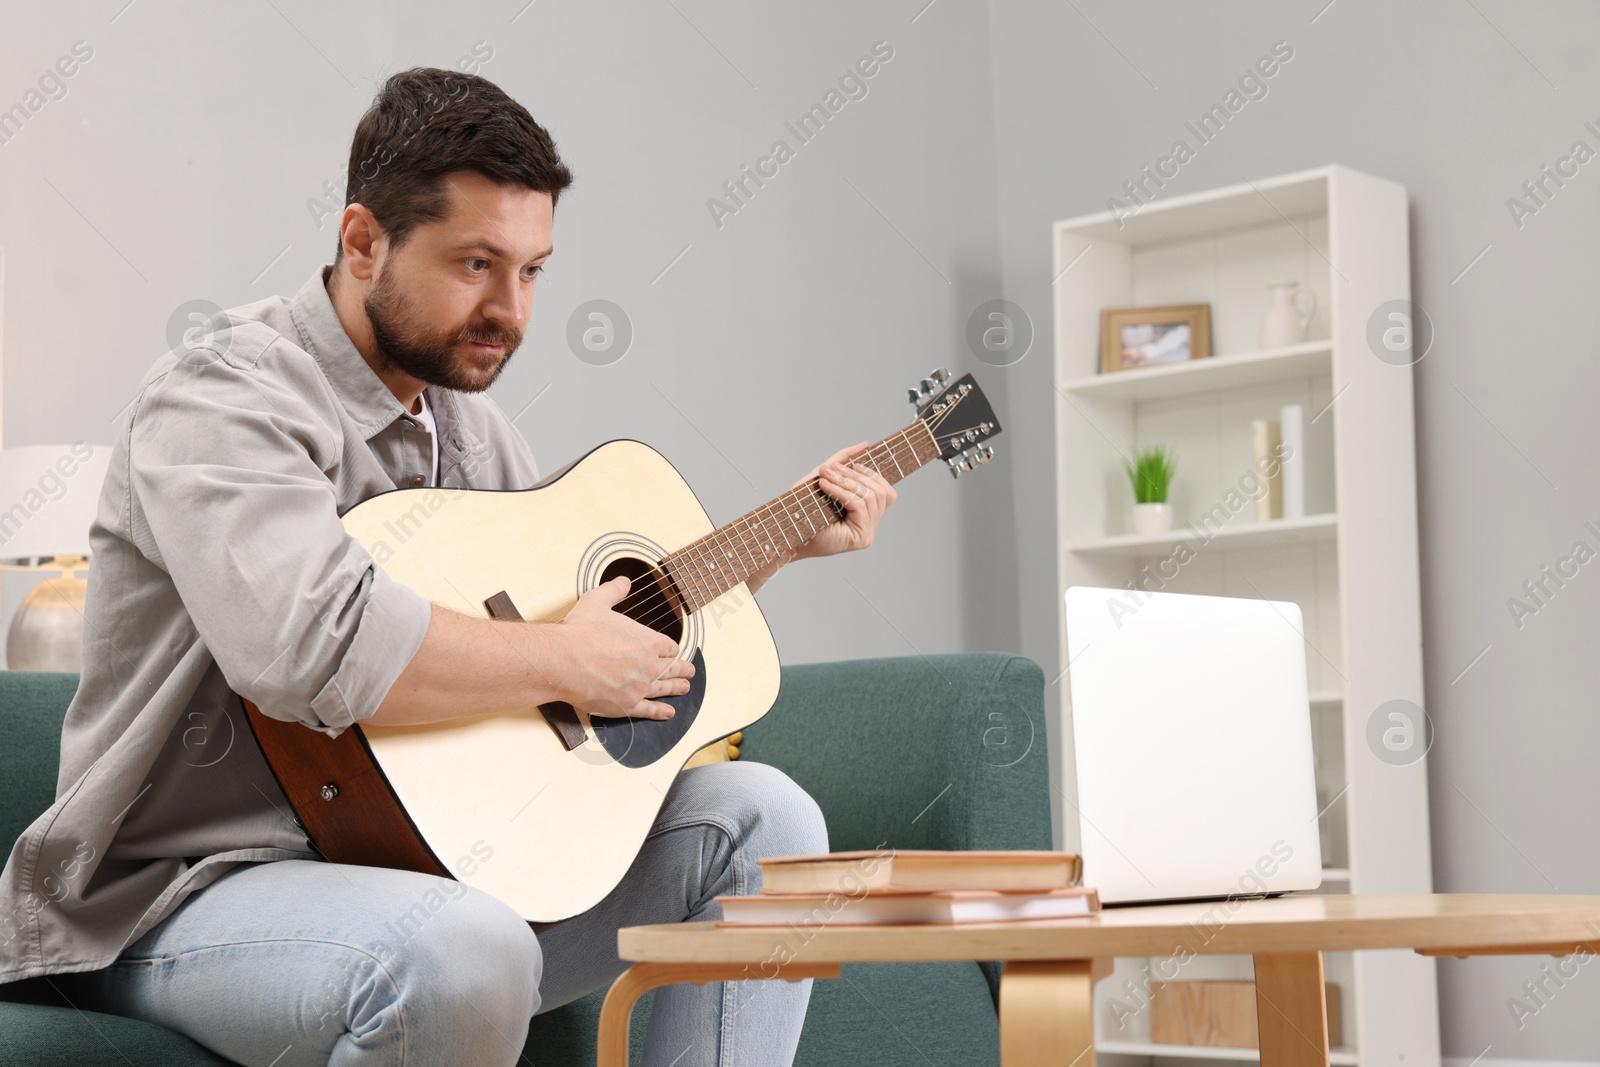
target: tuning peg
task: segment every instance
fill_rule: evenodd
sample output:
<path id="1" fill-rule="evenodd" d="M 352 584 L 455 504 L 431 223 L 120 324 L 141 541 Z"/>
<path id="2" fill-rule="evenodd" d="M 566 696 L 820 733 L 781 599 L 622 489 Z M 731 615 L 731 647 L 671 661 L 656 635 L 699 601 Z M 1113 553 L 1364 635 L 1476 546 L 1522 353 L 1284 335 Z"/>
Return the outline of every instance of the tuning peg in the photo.
<path id="1" fill-rule="evenodd" d="M 959 457 L 952 457 L 946 461 L 954 478 L 959 478 L 964 468 L 958 464 Z"/>
<path id="2" fill-rule="evenodd" d="M 919 384 L 920 392 L 925 396 L 937 391 L 939 384 L 934 378 L 922 378 Z"/>
<path id="3" fill-rule="evenodd" d="M 976 452 L 978 462 L 983 463 L 992 459 L 994 455 L 994 451 L 992 446 L 985 444 L 979 446 Z"/>
<path id="4" fill-rule="evenodd" d="M 941 386 L 949 380 L 951 376 L 950 372 L 946 369 L 940 368 L 931 372 L 931 378 Z"/>
<path id="5" fill-rule="evenodd" d="M 919 394 L 915 388 L 908 388 L 908 398 L 910 403 L 916 405 L 920 403 L 922 399 L 922 394 Z"/>

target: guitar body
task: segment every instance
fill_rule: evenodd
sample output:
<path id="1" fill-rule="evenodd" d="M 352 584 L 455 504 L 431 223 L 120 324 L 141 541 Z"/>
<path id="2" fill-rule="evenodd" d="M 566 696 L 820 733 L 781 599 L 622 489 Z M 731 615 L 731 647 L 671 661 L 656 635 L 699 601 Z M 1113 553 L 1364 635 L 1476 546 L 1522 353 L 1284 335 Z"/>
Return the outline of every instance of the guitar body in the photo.
<path id="1" fill-rule="evenodd" d="M 254 713 L 249 717 L 292 804 L 321 850 L 335 862 L 364 862 L 444 873 L 492 894 L 532 923 L 555 922 L 589 909 L 616 886 L 636 856 L 676 775 L 697 750 L 760 719 L 775 702 L 781 680 L 777 648 L 754 598 L 743 581 L 685 619 L 650 610 L 647 621 L 680 641 L 680 656 L 698 665 L 689 694 L 661 699 L 678 709 L 671 720 L 590 717 L 574 710 L 586 739 L 570 751 L 538 708 L 413 727 L 356 726 L 337 739 Z M 601 445 L 543 485 L 520 491 L 401 489 L 371 497 L 344 514 L 344 526 L 391 576 L 433 602 L 466 614 L 489 615 L 486 601 L 503 592 L 526 621 L 559 622 L 580 594 L 641 562 L 651 564 L 714 529 L 688 484 L 664 457 L 641 442 L 620 440 Z M 410 825 L 415 842 L 371 840 L 375 827 L 400 835 Z M 288 768 L 310 764 L 318 772 L 296 786 Z M 345 754 L 336 766 L 316 765 L 335 747 Z M 314 757 L 280 750 L 284 744 L 314 747 Z M 348 850 L 329 845 L 343 836 L 354 838 Z M 359 802 L 361 832 L 348 821 Z M 316 823 L 340 822 L 319 833 Z M 338 794 L 325 800 L 328 783 Z"/>
<path id="2" fill-rule="evenodd" d="M 334 738 L 243 704 L 260 747 L 311 841 L 332 862 L 412 870 L 457 879 L 497 897 L 538 928 L 588 910 L 615 888 L 635 859 L 677 774 L 697 751 L 750 725 L 770 711 L 780 685 L 779 657 L 770 632 L 745 580 L 846 515 L 846 507 L 823 492 L 814 477 L 718 529 L 667 459 L 642 442 L 606 442 L 536 487 L 513 491 L 416 488 L 387 491 L 348 510 L 342 522 L 387 574 L 432 602 L 465 614 L 548 623 L 562 621 L 582 594 L 623 573 L 633 581 L 617 611 L 668 635 L 696 668 L 688 694 L 659 698 L 677 709 L 671 720 L 595 717 L 562 702 L 414 727 L 354 726 Z M 851 458 L 891 482 L 939 459 L 957 476 L 990 458 L 999 422 L 969 374 L 953 380 L 941 369 L 909 394 L 919 413 L 911 425 Z"/>

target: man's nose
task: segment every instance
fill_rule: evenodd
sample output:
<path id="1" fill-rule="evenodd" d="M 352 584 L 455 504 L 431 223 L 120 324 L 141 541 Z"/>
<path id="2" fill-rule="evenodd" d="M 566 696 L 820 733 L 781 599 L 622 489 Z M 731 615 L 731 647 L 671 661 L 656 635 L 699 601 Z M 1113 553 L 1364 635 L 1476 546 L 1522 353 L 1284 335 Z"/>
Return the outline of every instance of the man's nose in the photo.
<path id="1" fill-rule="evenodd" d="M 531 287 L 523 287 L 516 278 L 506 278 L 498 281 L 490 288 L 480 309 L 484 318 L 500 326 L 521 330 L 525 325 L 531 311 L 532 296 Z"/>

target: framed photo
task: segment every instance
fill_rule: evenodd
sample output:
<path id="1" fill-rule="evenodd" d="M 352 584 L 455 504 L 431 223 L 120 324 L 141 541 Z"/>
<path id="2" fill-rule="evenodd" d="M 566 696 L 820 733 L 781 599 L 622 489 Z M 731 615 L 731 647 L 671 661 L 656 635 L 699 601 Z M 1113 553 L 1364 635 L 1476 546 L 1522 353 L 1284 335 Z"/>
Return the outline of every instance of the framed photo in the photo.
<path id="1" fill-rule="evenodd" d="M 1109 308 L 1102 311 L 1101 336 L 1102 355 L 1101 372 L 1107 373 L 1211 357 L 1210 304 L 1194 304 L 1124 308 Z"/>

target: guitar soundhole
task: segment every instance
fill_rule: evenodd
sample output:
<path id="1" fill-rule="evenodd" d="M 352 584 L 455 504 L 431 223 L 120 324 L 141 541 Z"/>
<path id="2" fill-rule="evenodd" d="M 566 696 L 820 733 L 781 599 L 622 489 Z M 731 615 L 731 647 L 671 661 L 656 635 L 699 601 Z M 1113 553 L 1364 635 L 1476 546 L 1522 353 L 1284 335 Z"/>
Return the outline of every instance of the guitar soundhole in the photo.
<path id="1" fill-rule="evenodd" d="M 682 642 L 683 627 L 679 611 L 676 606 L 678 599 L 667 577 L 657 568 L 644 560 L 630 557 L 619 557 L 606 565 L 602 572 L 601 583 L 625 574 L 630 580 L 630 591 L 615 609 L 625 616 L 662 633 L 676 641 Z"/>
<path id="2" fill-rule="evenodd" d="M 626 717 L 596 717 L 589 720 L 595 735 L 610 757 L 624 766 L 635 769 L 650 766 L 672 750 L 692 726 L 705 695 L 706 667 L 702 652 L 697 647 L 691 661 L 696 669 L 688 693 L 657 699 L 674 707 L 675 715 L 667 720 Z M 621 556 L 604 566 L 600 580 L 607 581 L 622 573 L 631 579 L 630 592 L 615 608 L 623 614 L 681 643 L 685 625 L 677 605 L 681 603 L 669 581 L 658 569 L 642 559 Z"/>

